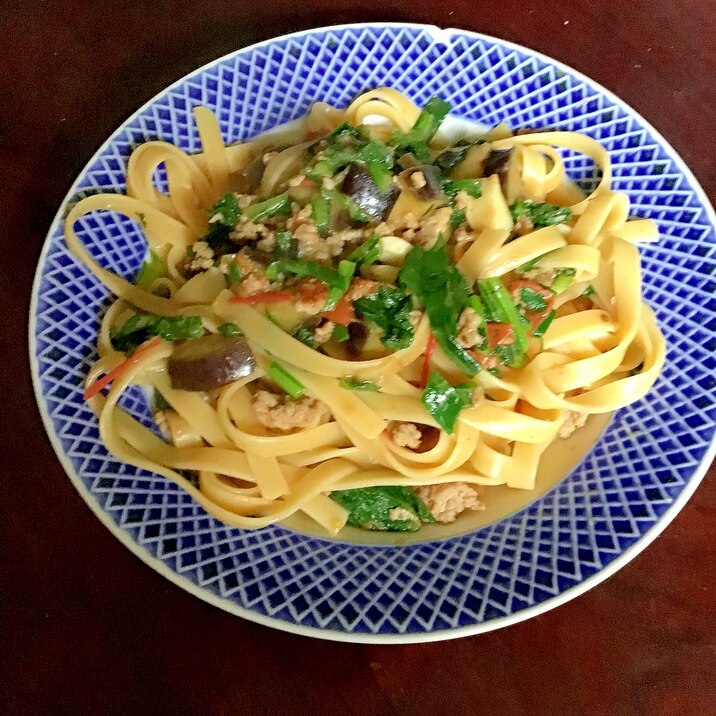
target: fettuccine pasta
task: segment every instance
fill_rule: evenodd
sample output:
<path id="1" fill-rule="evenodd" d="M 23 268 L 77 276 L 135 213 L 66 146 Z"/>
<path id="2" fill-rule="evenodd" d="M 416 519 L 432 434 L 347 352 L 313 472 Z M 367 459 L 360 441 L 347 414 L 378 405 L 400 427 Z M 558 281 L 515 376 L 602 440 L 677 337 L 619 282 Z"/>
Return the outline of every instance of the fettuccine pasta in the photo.
<path id="1" fill-rule="evenodd" d="M 611 412 L 646 395 L 664 363 L 665 343 L 651 310 L 642 300 L 638 243 L 659 239 L 653 220 L 629 218 L 629 197 L 613 191 L 607 151 L 591 138 L 570 132 L 521 130 L 514 135 L 504 124 L 480 138 L 449 142 L 438 130 L 450 107 L 436 98 L 421 110 L 398 91 L 382 87 L 358 97 L 344 111 L 319 102 L 292 131 L 226 146 L 216 117 L 204 106 L 193 110 L 204 151 L 193 156 L 166 142 L 151 141 L 135 149 L 127 165 L 127 194 L 98 194 L 79 200 L 66 217 L 67 246 L 117 298 L 101 319 L 96 360 L 86 377 L 85 398 L 98 417 L 103 444 L 119 459 L 173 480 L 214 517 L 239 528 L 262 528 L 301 511 L 332 533 L 349 524 L 377 530 L 416 530 L 424 521 L 452 522 L 462 511 L 481 509 L 492 485 L 532 491 L 542 454 L 550 444 L 583 425 L 589 415 Z M 150 255 L 135 281 L 115 274 L 97 263 L 76 234 L 77 220 L 95 211 L 113 211 L 140 222 Z M 588 155 L 601 172 L 597 187 L 587 196 L 566 175 L 561 149 Z M 117 405 L 122 393 L 131 385 L 142 385 L 151 393 L 158 430 L 145 427 Z M 166 191 L 154 183 L 158 168 L 166 176 Z"/>

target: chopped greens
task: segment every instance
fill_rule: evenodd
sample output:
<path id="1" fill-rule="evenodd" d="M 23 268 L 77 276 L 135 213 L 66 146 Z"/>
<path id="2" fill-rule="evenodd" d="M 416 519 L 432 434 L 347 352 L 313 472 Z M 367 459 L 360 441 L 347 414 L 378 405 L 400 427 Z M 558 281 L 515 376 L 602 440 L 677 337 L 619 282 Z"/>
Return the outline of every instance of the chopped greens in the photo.
<path id="1" fill-rule="evenodd" d="M 241 335 L 241 331 L 235 323 L 231 322 L 224 322 L 218 326 L 218 330 L 221 335 L 228 338 L 234 336 Z"/>
<path id="2" fill-rule="evenodd" d="M 150 337 L 161 336 L 165 341 L 174 342 L 185 339 L 197 338 L 203 335 L 204 329 L 201 320 L 198 316 L 180 317 L 176 318 L 146 314 L 136 314 L 128 319 L 121 326 L 111 329 L 110 336 L 113 347 L 117 350 L 129 355 Z"/>
<path id="3" fill-rule="evenodd" d="M 433 370 L 426 386 L 423 391 L 421 399 L 426 408 L 435 419 L 443 430 L 450 434 L 454 431 L 455 424 L 462 409 L 472 405 L 472 393 L 475 386 L 471 383 L 465 383 L 453 386 L 437 372 Z"/>
<path id="4" fill-rule="evenodd" d="M 365 223 L 371 221 L 372 217 L 368 214 L 352 199 L 350 197 L 335 189 L 325 191 L 326 195 L 336 202 L 336 204 L 347 211 L 352 220 Z"/>
<path id="5" fill-rule="evenodd" d="M 322 193 L 315 193 L 311 199 L 311 218 L 318 232 L 321 237 L 326 237 L 328 233 L 330 214 L 330 202 Z"/>
<path id="6" fill-rule="evenodd" d="M 260 222 L 275 215 L 286 216 L 290 216 L 291 212 L 291 199 L 287 193 L 283 193 L 254 204 L 250 205 L 244 209 L 244 215 L 253 222 Z"/>
<path id="7" fill-rule="evenodd" d="M 151 249 L 148 259 L 143 263 L 137 276 L 135 282 L 137 286 L 144 289 L 148 289 L 152 282 L 164 275 L 166 271 L 165 265 L 162 259 Z"/>
<path id="8" fill-rule="evenodd" d="M 560 294 L 571 284 L 573 279 L 576 274 L 576 270 L 573 268 L 562 268 L 557 273 L 549 287 L 555 294 Z"/>
<path id="9" fill-rule="evenodd" d="M 437 97 L 433 97 L 428 102 L 419 115 L 411 130 L 407 133 L 399 132 L 394 132 L 393 136 L 389 143 L 396 148 L 396 154 L 401 155 L 407 153 L 412 153 L 418 161 L 424 162 L 429 159 L 429 151 L 427 145 L 438 130 L 441 124 L 451 109 L 450 105 Z"/>
<path id="10" fill-rule="evenodd" d="M 307 327 L 301 326 L 293 335 L 293 337 L 313 349 L 318 349 L 319 344 L 315 337 L 314 331 Z"/>
<path id="11" fill-rule="evenodd" d="M 349 287 L 352 278 L 356 267 L 355 263 L 348 261 L 341 261 L 337 269 L 317 264 L 313 261 L 306 261 L 286 259 L 272 262 L 267 269 L 266 276 L 271 281 L 276 281 L 283 273 L 316 278 L 330 287 L 329 296 L 322 310 L 328 311 L 332 310 Z"/>
<path id="12" fill-rule="evenodd" d="M 359 266 L 368 266 L 376 262 L 380 255 L 380 241 L 378 236 L 372 236 L 362 244 L 356 248 L 348 255 L 347 259 L 355 263 Z"/>
<path id="13" fill-rule="evenodd" d="M 514 203 L 511 208 L 513 220 L 516 222 L 523 217 L 527 219 L 537 228 L 564 223 L 570 219 L 572 215 L 571 209 L 568 207 L 559 206 L 544 202 L 541 203 L 521 200 Z"/>
<path id="14" fill-rule="evenodd" d="M 414 336 L 414 328 L 410 318 L 412 304 L 410 296 L 405 293 L 400 289 L 383 285 L 377 291 L 354 301 L 355 308 L 367 319 L 375 323 L 383 332 L 381 342 L 388 348 L 392 350 L 399 350 L 407 347 L 412 343 Z"/>
<path id="15" fill-rule="evenodd" d="M 547 307 L 547 302 L 543 296 L 532 288 L 526 287 L 520 288 L 520 302 L 531 311 L 538 312 L 538 313 L 544 311 Z"/>
<path id="16" fill-rule="evenodd" d="M 305 387 L 297 379 L 277 362 L 273 361 L 269 364 L 267 371 L 267 376 L 283 390 L 293 399 L 298 399 L 305 393 Z"/>
<path id="17" fill-rule="evenodd" d="M 410 292 L 416 300 L 424 306 L 436 340 L 448 357 L 468 375 L 472 377 L 480 370 L 480 366 L 469 353 L 455 342 L 459 315 L 468 303 L 468 285 L 466 279 L 449 259 L 443 242 L 438 242 L 434 248 L 428 251 L 416 246 L 408 253 L 398 277 L 398 283 Z"/>
<path id="18" fill-rule="evenodd" d="M 377 392 L 380 390 L 380 386 L 373 381 L 367 380 L 358 380 L 352 377 L 345 377 L 340 380 L 341 387 L 349 390 L 373 392 Z"/>
<path id="19" fill-rule="evenodd" d="M 340 343 L 348 341 L 350 337 L 349 331 L 347 326 L 342 324 L 335 324 L 333 331 L 331 336 L 333 340 Z"/>
<path id="20" fill-rule="evenodd" d="M 482 193 L 481 181 L 477 179 L 462 179 L 458 180 L 447 180 L 443 181 L 443 189 L 449 197 L 454 198 L 459 191 L 464 191 L 470 196 L 474 198 L 479 198 Z"/>
<path id="21" fill-rule="evenodd" d="M 285 259 L 298 259 L 298 242 L 292 235 L 291 231 L 281 231 L 276 234 L 276 246 L 274 252 L 274 257 L 276 260 Z"/>
<path id="22" fill-rule="evenodd" d="M 478 279 L 477 284 L 480 295 L 492 318 L 498 322 L 511 324 L 514 331 L 513 355 L 508 356 L 510 365 L 514 365 L 517 359 L 527 348 L 528 342 L 527 331 L 515 304 L 499 278 Z M 500 355 L 508 353 L 503 350 Z"/>
<path id="23" fill-rule="evenodd" d="M 583 292 L 581 295 L 583 297 L 590 297 L 596 294 L 596 292 L 593 286 L 589 285 Z"/>
<path id="24" fill-rule="evenodd" d="M 385 486 L 333 491 L 329 496 L 349 512 L 348 523 L 353 526 L 371 530 L 384 531 L 412 532 L 418 530 L 422 522 L 434 522 L 435 518 L 415 492 L 411 488 L 396 486 Z M 400 510 L 397 515 L 393 512 Z"/>
<path id="25" fill-rule="evenodd" d="M 231 260 L 227 265 L 227 276 L 230 287 L 238 283 L 242 280 L 242 273 L 240 268 L 235 260 Z"/>
<path id="26" fill-rule="evenodd" d="M 451 228 L 454 230 L 456 229 L 464 223 L 466 219 L 466 214 L 464 210 L 460 210 L 454 209 L 451 214 L 450 219 Z"/>
<path id="27" fill-rule="evenodd" d="M 230 192 L 225 195 L 209 208 L 208 213 L 210 217 L 210 222 L 232 227 L 236 224 L 241 214 L 241 209 L 235 194 Z"/>
<path id="28" fill-rule="evenodd" d="M 552 309 L 548 314 L 538 325 L 534 331 L 533 334 L 534 337 L 541 338 L 545 334 L 547 330 L 550 326 L 554 319 L 556 314 L 556 310 Z"/>

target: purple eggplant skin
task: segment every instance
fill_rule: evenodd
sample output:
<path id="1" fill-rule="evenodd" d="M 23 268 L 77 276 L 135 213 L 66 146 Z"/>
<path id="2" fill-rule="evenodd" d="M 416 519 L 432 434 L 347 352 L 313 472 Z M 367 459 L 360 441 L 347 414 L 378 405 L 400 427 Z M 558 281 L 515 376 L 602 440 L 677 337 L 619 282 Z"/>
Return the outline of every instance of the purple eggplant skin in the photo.
<path id="1" fill-rule="evenodd" d="M 248 194 L 253 194 L 257 191 L 263 177 L 265 165 L 261 154 L 250 162 L 244 171 L 239 174 L 237 178 L 237 185 L 236 189 L 239 193 Z"/>
<path id="2" fill-rule="evenodd" d="M 483 176 L 488 177 L 496 173 L 502 181 L 506 175 L 509 163 L 513 150 L 510 148 L 501 150 L 493 150 L 489 153 L 484 162 L 482 172 Z"/>
<path id="3" fill-rule="evenodd" d="M 426 201 L 445 198 L 440 175 L 439 169 L 432 165 L 422 165 L 417 167 L 408 169 L 401 173 L 400 177 L 404 185 L 416 194 L 421 199 Z M 421 172 L 425 180 L 425 184 L 418 188 L 412 182 L 411 176 L 416 172 Z"/>
<path id="4" fill-rule="evenodd" d="M 393 184 L 386 192 L 381 192 L 366 169 L 360 165 L 355 163 L 350 165 L 341 185 L 340 191 L 351 199 L 367 214 L 376 221 L 384 221 L 389 214 L 397 198 L 397 190 Z"/>
<path id="5" fill-rule="evenodd" d="M 251 374 L 256 369 L 256 360 L 245 338 L 241 336 L 225 337 L 217 334 L 213 334 L 186 341 L 178 345 L 168 360 L 167 367 L 172 387 L 179 390 L 192 391 L 209 391 Z"/>

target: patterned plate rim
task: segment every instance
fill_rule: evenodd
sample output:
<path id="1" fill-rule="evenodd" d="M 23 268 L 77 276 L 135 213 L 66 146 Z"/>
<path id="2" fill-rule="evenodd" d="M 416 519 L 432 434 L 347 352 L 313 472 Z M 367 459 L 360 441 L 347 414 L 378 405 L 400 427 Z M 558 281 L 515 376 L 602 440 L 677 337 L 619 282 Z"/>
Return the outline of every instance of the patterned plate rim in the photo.
<path id="1" fill-rule="evenodd" d="M 298 625 L 246 609 L 195 584 L 188 578 L 176 572 L 138 543 L 114 521 L 85 486 L 64 451 L 58 438 L 42 392 L 36 348 L 36 315 L 42 273 L 50 247 L 51 237 L 63 217 L 68 203 L 76 192 L 85 168 L 93 163 L 111 144 L 115 135 L 153 103 L 187 80 L 230 58 L 249 53 L 278 41 L 324 32 L 376 28 L 416 29 L 425 32 L 437 43 L 448 44 L 455 34 L 485 41 L 528 54 L 567 73 L 603 95 L 647 129 L 670 157 L 691 185 L 711 224 L 716 226 L 716 213 L 701 185 L 680 156 L 660 133 L 634 109 L 605 87 L 568 65 L 531 48 L 493 36 L 458 28 L 446 28 L 418 23 L 377 22 L 341 24 L 317 27 L 277 36 L 239 49 L 217 58 L 193 70 L 166 87 L 141 106 L 118 126 L 87 161 L 66 194 L 49 228 L 39 257 L 33 282 L 28 325 L 29 355 L 35 399 L 49 440 L 63 468 L 76 490 L 102 524 L 127 548 L 151 568 L 176 585 L 209 604 L 258 624 L 300 635 L 342 642 L 385 644 L 433 642 L 484 633 L 515 624 L 551 610 L 575 598 L 604 581 L 633 559 L 658 537 L 690 499 L 716 456 L 716 431 L 701 460 L 678 496 L 653 526 L 607 565 L 579 583 L 542 602 L 509 615 L 469 626 L 409 634 L 376 634 L 354 633 Z"/>

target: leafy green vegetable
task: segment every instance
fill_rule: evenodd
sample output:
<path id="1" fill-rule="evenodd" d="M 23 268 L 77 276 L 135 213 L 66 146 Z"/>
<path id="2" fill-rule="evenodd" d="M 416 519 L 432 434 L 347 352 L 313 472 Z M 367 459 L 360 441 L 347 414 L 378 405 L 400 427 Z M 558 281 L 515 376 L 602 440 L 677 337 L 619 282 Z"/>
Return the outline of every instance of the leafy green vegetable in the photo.
<path id="1" fill-rule="evenodd" d="M 437 97 L 433 97 L 428 102 L 419 115 L 411 130 L 407 133 L 395 132 L 389 144 L 395 147 L 398 154 L 413 153 L 419 161 L 425 161 L 429 156 L 427 145 L 432 138 L 451 109 L 450 105 Z"/>
<path id="2" fill-rule="evenodd" d="M 557 273 L 549 287 L 555 294 L 560 294 L 571 284 L 573 279 L 576 274 L 576 270 L 573 268 L 562 268 Z"/>
<path id="3" fill-rule="evenodd" d="M 380 244 L 379 237 L 375 236 L 371 236 L 362 244 L 354 249 L 346 259 L 355 263 L 359 266 L 368 266 L 374 263 L 378 260 L 380 253 Z"/>
<path id="4" fill-rule="evenodd" d="M 538 338 L 542 337 L 550 326 L 556 315 L 556 312 L 553 308 L 549 313 L 540 323 L 534 331 L 533 336 Z"/>
<path id="5" fill-rule="evenodd" d="M 242 273 L 240 268 L 235 260 L 231 260 L 227 265 L 227 275 L 230 286 L 234 285 L 238 283 L 242 280 Z"/>
<path id="6" fill-rule="evenodd" d="M 523 273 L 532 269 L 541 261 L 544 255 L 540 255 L 530 260 L 519 266 L 516 270 L 517 273 Z"/>
<path id="7" fill-rule="evenodd" d="M 147 289 L 153 281 L 163 276 L 166 271 L 165 265 L 161 258 L 151 249 L 149 258 L 143 263 L 137 276 L 135 283 L 139 288 Z"/>
<path id="8" fill-rule="evenodd" d="M 276 234 L 276 245 L 274 253 L 274 257 L 276 260 L 285 259 L 298 259 L 298 241 L 294 239 L 290 231 L 281 231 Z"/>
<path id="9" fill-rule="evenodd" d="M 318 342 L 315 337 L 314 331 L 304 326 L 298 329 L 293 335 L 293 337 L 311 348 L 316 349 L 319 347 Z"/>
<path id="10" fill-rule="evenodd" d="M 514 331 L 514 347 L 515 357 L 522 354 L 527 349 L 528 341 L 526 329 L 519 313 L 508 292 L 499 278 L 478 279 L 477 283 L 481 298 L 491 315 L 497 321 L 511 324 Z"/>
<path id="11" fill-rule="evenodd" d="M 337 342 L 341 343 L 349 340 L 350 336 L 348 328 L 346 325 L 339 324 L 335 324 L 332 333 L 332 339 Z"/>
<path id="12" fill-rule="evenodd" d="M 159 391 L 156 388 L 153 392 L 153 400 L 152 402 L 153 412 L 170 409 L 172 407 Z"/>
<path id="13" fill-rule="evenodd" d="M 436 340 L 448 357 L 468 375 L 473 376 L 480 370 L 480 366 L 467 351 L 456 343 L 457 325 L 460 314 L 468 303 L 469 293 L 466 279 L 449 259 L 444 243 L 438 242 L 434 248 L 428 251 L 416 246 L 408 253 L 398 277 L 398 283 L 412 294 L 415 299 L 425 307 Z"/>
<path id="14" fill-rule="evenodd" d="M 336 189 L 332 189 L 325 192 L 326 195 L 336 202 L 336 204 L 347 211 L 352 220 L 366 223 L 372 220 L 370 216 L 352 199 Z"/>
<path id="15" fill-rule="evenodd" d="M 466 214 L 464 210 L 460 210 L 454 209 L 451 214 L 450 219 L 451 228 L 454 230 L 456 229 L 464 223 L 466 219 Z"/>
<path id="16" fill-rule="evenodd" d="M 410 532 L 418 530 L 422 522 L 434 522 L 435 518 L 415 492 L 407 487 L 392 486 L 390 487 L 372 487 L 349 490 L 333 491 L 330 496 L 349 512 L 348 523 L 353 526 L 376 531 L 397 531 Z M 405 510 L 411 517 L 403 519 L 392 518 L 390 512 L 398 509 Z"/>
<path id="17" fill-rule="evenodd" d="M 542 227 L 564 223 L 570 219 L 572 215 L 571 209 L 568 207 L 557 206 L 546 202 L 539 203 L 521 200 L 514 203 L 511 208 L 512 217 L 515 222 L 524 217 L 530 220 L 534 227 Z"/>
<path id="18" fill-rule="evenodd" d="M 355 308 L 367 319 L 372 321 L 382 329 L 381 342 L 388 348 L 392 350 L 399 350 L 407 347 L 412 343 L 414 336 L 414 328 L 410 318 L 412 307 L 411 297 L 398 288 L 382 285 L 378 291 L 358 299 L 354 303 Z"/>
<path id="19" fill-rule="evenodd" d="M 324 237 L 327 235 L 330 216 L 330 204 L 327 198 L 320 193 L 315 193 L 311 199 L 311 218 L 317 229 L 320 236 Z"/>
<path id="20" fill-rule="evenodd" d="M 332 310 L 349 287 L 352 278 L 356 267 L 355 263 L 347 261 L 341 261 L 337 270 L 327 266 L 320 265 L 313 261 L 306 261 L 286 259 L 272 262 L 267 269 L 266 276 L 271 281 L 275 281 L 283 274 L 292 274 L 298 276 L 304 276 L 316 278 L 329 286 L 330 290 L 326 303 L 322 309 L 326 311 Z"/>
<path id="21" fill-rule="evenodd" d="M 373 392 L 377 392 L 380 390 L 380 386 L 373 381 L 367 380 L 358 380 L 352 377 L 345 377 L 340 380 L 341 387 L 350 390 Z"/>
<path id="22" fill-rule="evenodd" d="M 472 405 L 472 393 L 475 386 L 469 382 L 453 386 L 437 372 L 433 370 L 426 386 L 423 391 L 421 399 L 426 408 L 435 419 L 443 430 L 450 434 L 454 431 L 454 427 L 460 412 L 464 408 Z"/>
<path id="23" fill-rule="evenodd" d="M 596 294 L 596 292 L 593 286 L 589 285 L 583 292 L 581 295 L 583 297 L 590 297 Z"/>
<path id="24" fill-rule="evenodd" d="M 225 226 L 234 227 L 238 220 L 241 214 L 241 209 L 234 193 L 230 192 L 225 195 L 209 208 L 208 213 L 211 218 L 218 217 L 213 223 L 218 223 Z"/>
<path id="25" fill-rule="evenodd" d="M 544 297 L 539 293 L 533 289 L 528 287 L 523 287 L 520 291 L 520 302 L 528 309 L 535 312 L 540 312 L 545 310 L 547 306 L 547 303 Z"/>
<path id="26" fill-rule="evenodd" d="M 393 157 L 390 151 L 383 143 L 376 139 L 371 138 L 360 151 L 360 160 L 364 162 L 367 170 L 379 190 L 384 193 L 390 189 L 392 182 Z"/>
<path id="27" fill-rule="evenodd" d="M 470 196 L 474 198 L 479 198 L 481 195 L 481 181 L 476 179 L 462 179 L 458 180 L 447 180 L 443 181 L 443 189 L 449 197 L 454 198 L 459 191 L 464 191 Z"/>
<path id="28" fill-rule="evenodd" d="M 241 331 L 235 323 L 229 322 L 224 322 L 218 326 L 218 330 L 221 335 L 225 337 L 231 337 L 241 335 Z"/>
<path id="29" fill-rule="evenodd" d="M 288 193 L 283 193 L 254 204 L 250 205 L 244 209 L 244 215 L 253 222 L 260 222 L 275 215 L 290 216 L 291 212 L 291 200 Z"/>
<path id="30" fill-rule="evenodd" d="M 114 328 L 110 331 L 110 336 L 113 347 L 117 350 L 130 355 L 134 350 L 148 339 L 154 336 L 160 336 L 165 340 L 171 342 L 186 339 L 197 338 L 203 335 L 204 329 L 201 320 L 198 316 L 193 316 L 176 318 L 144 314 L 136 314 L 128 319 L 121 326 Z"/>
<path id="31" fill-rule="evenodd" d="M 305 391 L 305 387 L 290 373 L 277 362 L 273 361 L 269 365 L 267 371 L 267 376 L 274 382 L 292 398 L 297 399 L 301 397 Z"/>

